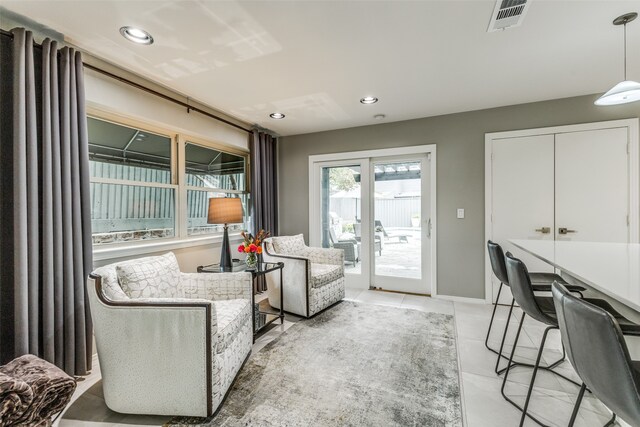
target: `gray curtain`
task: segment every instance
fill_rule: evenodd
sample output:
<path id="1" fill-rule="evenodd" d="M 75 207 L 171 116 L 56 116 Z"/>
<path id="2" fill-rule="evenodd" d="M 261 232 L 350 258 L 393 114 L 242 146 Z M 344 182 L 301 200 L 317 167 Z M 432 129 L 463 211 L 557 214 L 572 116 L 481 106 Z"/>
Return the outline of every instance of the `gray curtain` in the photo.
<path id="1" fill-rule="evenodd" d="M 254 130 L 253 134 L 250 140 L 251 182 L 251 195 L 252 217 L 254 233 L 262 229 L 269 231 L 274 235 L 278 235 L 277 202 L 277 139 L 268 134 Z"/>
<path id="2" fill-rule="evenodd" d="M 2 116 L 0 162 L 0 222 L 4 230 L 0 235 L 2 251 L 0 258 L 2 277 L 0 284 L 0 364 L 26 353 L 34 354 L 57 365 L 71 375 L 85 375 L 91 368 L 92 327 L 85 289 L 85 280 L 92 267 L 92 251 L 89 194 L 88 146 L 82 59 L 80 53 L 66 47 L 59 50 L 55 41 L 47 39 L 35 49 L 31 32 L 15 28 L 13 37 L 2 34 L 1 90 Z"/>
<path id="3" fill-rule="evenodd" d="M 277 184 L 277 140 L 268 134 L 254 130 L 250 138 L 251 188 L 251 211 L 254 235 L 262 229 L 269 230 L 273 236 L 278 235 Z M 257 291 L 266 291 L 266 283 L 263 276 L 259 276 L 256 285 Z"/>

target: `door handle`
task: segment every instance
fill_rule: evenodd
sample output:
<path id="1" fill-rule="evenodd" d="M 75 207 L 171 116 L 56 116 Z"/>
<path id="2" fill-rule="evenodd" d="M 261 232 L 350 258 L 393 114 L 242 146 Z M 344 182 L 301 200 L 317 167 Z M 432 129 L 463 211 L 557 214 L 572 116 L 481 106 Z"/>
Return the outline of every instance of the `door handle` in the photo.
<path id="1" fill-rule="evenodd" d="M 559 229 L 558 227 L 558 234 L 565 235 L 570 233 L 574 233 L 578 231 L 576 230 L 574 230 L 568 229 L 564 227 L 560 227 Z"/>
<path id="2" fill-rule="evenodd" d="M 432 226 L 431 222 L 431 218 L 428 219 L 427 232 L 427 237 L 430 238 L 431 238 L 431 230 Z"/>
<path id="3" fill-rule="evenodd" d="M 547 234 L 550 233 L 551 230 L 550 227 L 543 227 L 539 229 L 535 229 L 535 231 L 543 234 Z"/>

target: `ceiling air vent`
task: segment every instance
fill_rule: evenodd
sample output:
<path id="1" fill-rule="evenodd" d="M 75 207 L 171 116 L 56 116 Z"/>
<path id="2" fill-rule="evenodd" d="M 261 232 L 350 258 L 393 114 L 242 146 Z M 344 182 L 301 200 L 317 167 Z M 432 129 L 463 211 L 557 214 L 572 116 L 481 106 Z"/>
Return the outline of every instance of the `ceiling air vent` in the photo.
<path id="1" fill-rule="evenodd" d="M 521 24 L 528 7 L 532 0 L 497 0 L 487 32 L 492 32 L 505 29 L 511 27 L 518 26 Z"/>

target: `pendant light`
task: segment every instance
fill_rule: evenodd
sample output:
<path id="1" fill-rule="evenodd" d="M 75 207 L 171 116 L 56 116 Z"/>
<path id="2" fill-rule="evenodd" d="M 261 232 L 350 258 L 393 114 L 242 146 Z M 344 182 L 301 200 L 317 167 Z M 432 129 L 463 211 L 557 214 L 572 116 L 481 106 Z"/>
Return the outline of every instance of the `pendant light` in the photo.
<path id="1" fill-rule="evenodd" d="M 634 81 L 628 80 L 626 75 L 627 69 L 626 44 L 627 44 L 626 29 L 626 24 L 636 19 L 638 13 L 632 12 L 620 16 L 613 21 L 614 25 L 624 25 L 624 81 L 619 83 L 595 101 L 595 105 L 602 106 L 616 105 L 639 101 L 640 101 L 640 83 Z"/>

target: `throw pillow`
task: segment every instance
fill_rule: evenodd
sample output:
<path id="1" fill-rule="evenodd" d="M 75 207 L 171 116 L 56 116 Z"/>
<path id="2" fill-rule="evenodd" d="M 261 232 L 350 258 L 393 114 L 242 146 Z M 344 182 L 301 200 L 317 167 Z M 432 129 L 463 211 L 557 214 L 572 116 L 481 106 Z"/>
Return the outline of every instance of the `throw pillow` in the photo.
<path id="1" fill-rule="evenodd" d="M 296 254 L 300 255 L 304 250 L 306 246 L 304 241 L 303 234 L 291 236 L 276 237 L 272 238 L 273 245 L 276 253 L 283 254 L 295 255 Z"/>
<path id="2" fill-rule="evenodd" d="M 134 260 L 120 264 L 116 268 L 120 285 L 127 296 L 131 298 L 174 298 L 178 296 L 178 289 L 180 270 L 174 254 L 170 252 L 162 256 L 150 257 Z"/>

